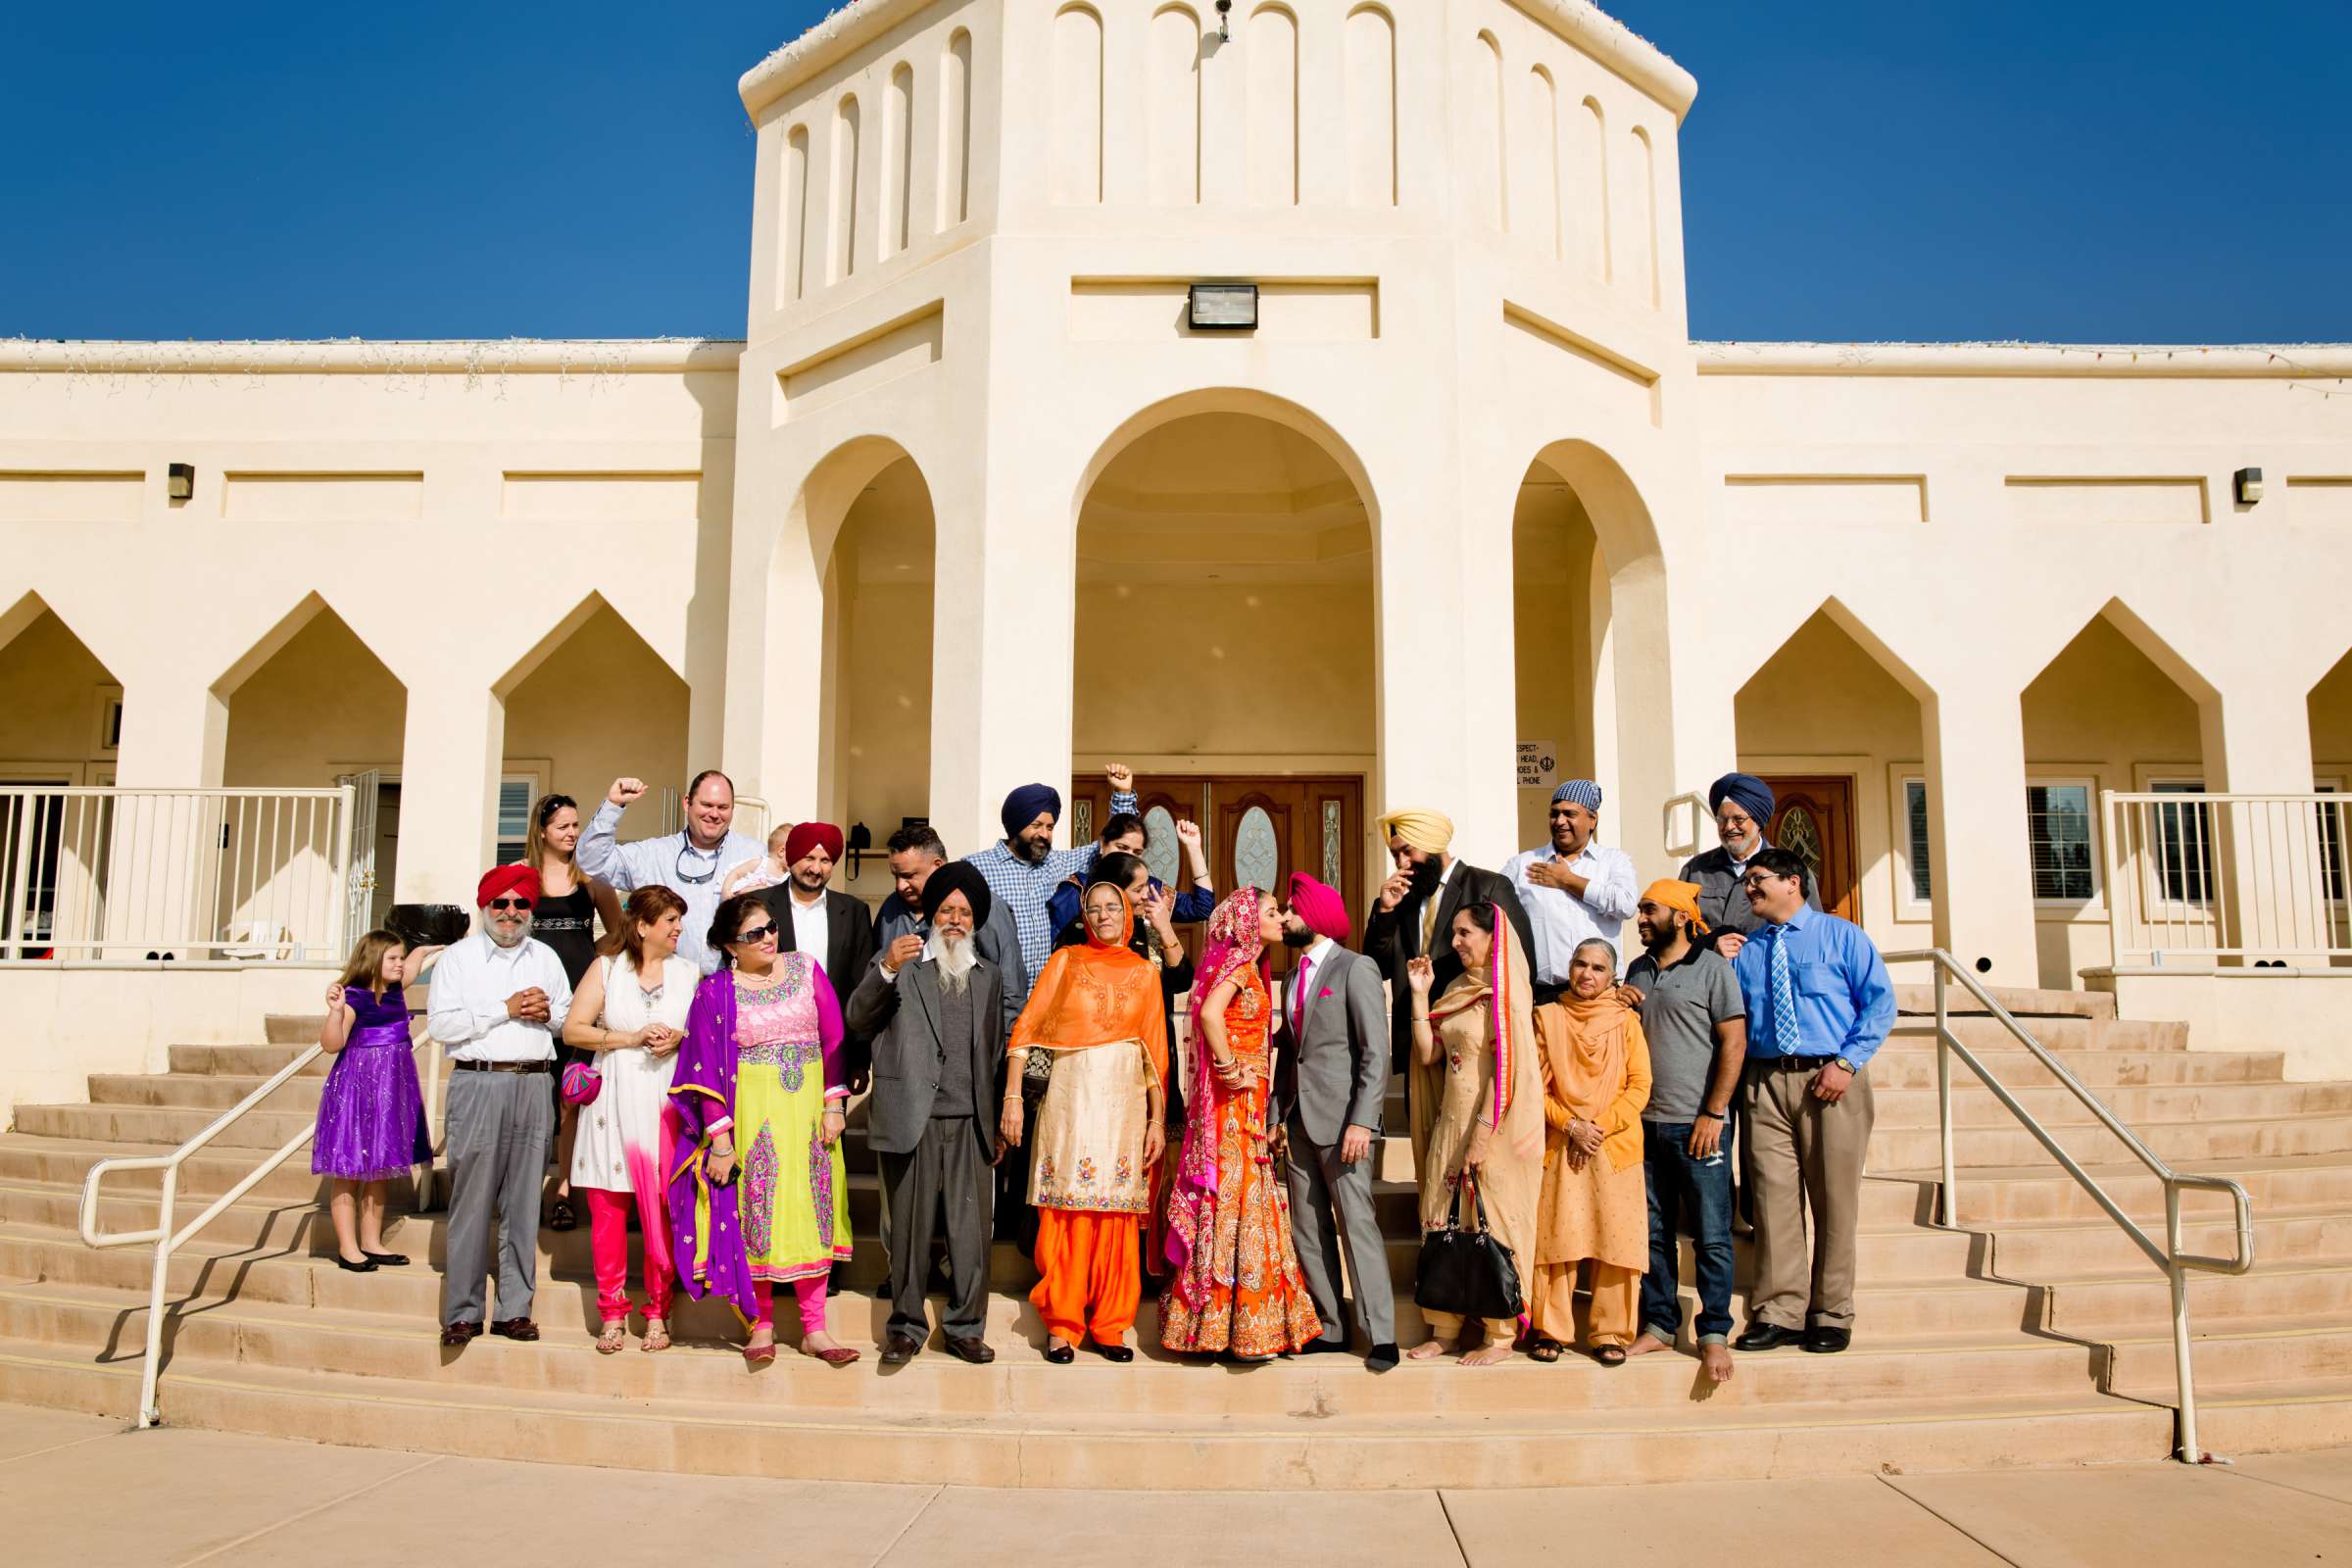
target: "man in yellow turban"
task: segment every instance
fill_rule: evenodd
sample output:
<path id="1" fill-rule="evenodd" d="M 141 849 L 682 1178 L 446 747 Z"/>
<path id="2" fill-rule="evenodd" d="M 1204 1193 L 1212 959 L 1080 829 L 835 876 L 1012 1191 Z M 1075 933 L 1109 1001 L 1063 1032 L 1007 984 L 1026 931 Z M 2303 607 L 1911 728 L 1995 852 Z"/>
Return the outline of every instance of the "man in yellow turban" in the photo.
<path id="1" fill-rule="evenodd" d="M 1698 883 L 1663 878 L 1645 889 L 1636 908 L 1637 928 L 1646 951 L 1626 969 L 1622 987 L 1637 998 L 1650 1054 L 1653 1086 L 1642 1113 L 1648 1196 L 1649 1264 L 1642 1284 L 1639 1333 L 1627 1352 L 1637 1355 L 1674 1349 L 1684 1320 L 1678 1279 L 1678 1228 L 1690 1231 L 1699 1305 L 1694 1334 L 1705 1373 L 1716 1383 L 1730 1379 L 1734 1251 L 1731 1231 L 1733 1189 L 1728 1127 L 1745 1057 L 1746 1030 L 1742 992 L 1730 964 L 1707 941 Z"/>
<path id="2" fill-rule="evenodd" d="M 1392 1070 L 1406 1074 L 1408 1109 L 1417 1157 L 1433 1105 L 1419 1102 L 1429 1097 L 1411 1072 L 1412 992 L 1405 967 L 1413 957 L 1431 957 L 1434 973 L 1430 996 L 1439 996 L 1463 970 L 1450 943 L 1453 919 L 1461 909 L 1483 904 L 1498 904 L 1518 933 L 1522 953 L 1534 952 L 1534 936 L 1528 915 L 1508 877 L 1455 860 L 1449 849 L 1456 830 L 1450 817 L 1431 808 L 1394 808 L 1377 819 L 1396 868 L 1382 886 L 1366 921 L 1363 952 L 1378 964 L 1392 985 Z"/>

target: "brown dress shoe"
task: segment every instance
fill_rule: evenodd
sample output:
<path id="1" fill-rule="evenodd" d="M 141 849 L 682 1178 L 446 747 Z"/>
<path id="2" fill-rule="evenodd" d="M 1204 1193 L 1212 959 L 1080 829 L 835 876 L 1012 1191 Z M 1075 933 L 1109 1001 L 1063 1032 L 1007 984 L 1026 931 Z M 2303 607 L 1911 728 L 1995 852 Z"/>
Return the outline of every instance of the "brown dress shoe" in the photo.
<path id="1" fill-rule="evenodd" d="M 478 1322 L 458 1321 L 444 1325 L 441 1336 L 441 1345 L 446 1348 L 462 1348 L 483 1332 L 483 1325 Z"/>
<path id="2" fill-rule="evenodd" d="M 540 1338 L 540 1331 L 534 1321 L 526 1317 L 492 1322 L 490 1333 L 519 1342 L 537 1342 Z"/>
<path id="3" fill-rule="evenodd" d="M 950 1352 L 967 1363 L 981 1365 L 993 1362 L 996 1352 L 984 1340 L 976 1337 L 951 1337 L 945 1342 Z"/>

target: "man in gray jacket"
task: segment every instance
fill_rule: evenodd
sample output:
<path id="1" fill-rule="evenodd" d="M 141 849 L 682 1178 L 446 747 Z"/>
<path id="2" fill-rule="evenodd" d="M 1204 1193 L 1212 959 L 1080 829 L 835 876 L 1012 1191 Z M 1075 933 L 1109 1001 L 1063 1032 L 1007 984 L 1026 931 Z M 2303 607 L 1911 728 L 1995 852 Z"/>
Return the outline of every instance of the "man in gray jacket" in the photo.
<path id="1" fill-rule="evenodd" d="M 1389 1070 L 1387 1026 L 1379 966 L 1343 946 L 1351 929 L 1346 903 L 1336 890 L 1302 873 L 1292 876 L 1284 920 L 1288 945 L 1298 952 L 1282 1005 L 1282 1039 L 1269 1103 L 1269 1118 L 1286 1148 L 1292 1229 L 1299 1262 L 1325 1335 L 1303 1348 L 1303 1354 L 1348 1349 L 1340 1286 L 1343 1247 L 1355 1291 L 1355 1315 L 1369 1342 L 1368 1368 L 1383 1373 L 1398 1365 L 1394 1299 L 1386 1248 L 1375 1207 L 1373 1182 Z"/>
<path id="2" fill-rule="evenodd" d="M 974 1365 L 995 1359 L 984 1339 L 993 1207 L 992 1166 L 1004 1153 L 997 1118 L 1004 1039 L 1001 972 L 978 955 L 973 933 L 986 924 L 993 902 L 986 882 L 970 864 L 956 861 L 934 870 L 922 888 L 922 912 L 930 930 L 918 956 L 888 952 L 864 972 L 847 1006 L 848 1029 L 873 1038 L 872 1093 L 867 1104 L 867 1139 L 879 1156 L 885 1197 L 892 1302 L 881 1361 L 901 1365 L 919 1353 L 931 1332 L 924 1296 L 936 1217 L 944 1209 L 951 1293 L 942 1324 L 949 1351 Z"/>

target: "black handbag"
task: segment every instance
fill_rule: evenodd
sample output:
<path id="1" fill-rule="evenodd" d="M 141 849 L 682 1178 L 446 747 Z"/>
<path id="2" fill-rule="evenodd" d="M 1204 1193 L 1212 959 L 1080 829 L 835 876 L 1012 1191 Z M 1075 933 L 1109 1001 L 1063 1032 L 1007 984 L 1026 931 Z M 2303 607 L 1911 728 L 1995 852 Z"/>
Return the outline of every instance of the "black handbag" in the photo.
<path id="1" fill-rule="evenodd" d="M 1490 1232 L 1475 1179 L 1466 1176 L 1457 1187 L 1454 1204 L 1445 1229 L 1425 1235 L 1417 1263 L 1414 1301 L 1424 1309 L 1469 1318 L 1515 1319 L 1523 1310 L 1522 1285 L 1510 1250 Z M 1460 1223 L 1461 1194 L 1465 1188 L 1471 1195 L 1476 1230 L 1464 1230 Z"/>

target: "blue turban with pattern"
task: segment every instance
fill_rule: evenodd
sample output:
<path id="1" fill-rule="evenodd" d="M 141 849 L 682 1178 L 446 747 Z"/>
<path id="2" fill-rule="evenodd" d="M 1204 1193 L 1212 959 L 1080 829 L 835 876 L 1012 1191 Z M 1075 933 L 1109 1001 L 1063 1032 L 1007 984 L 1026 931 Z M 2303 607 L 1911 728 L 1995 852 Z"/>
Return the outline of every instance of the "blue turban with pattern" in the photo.
<path id="1" fill-rule="evenodd" d="M 1042 813 L 1049 813 L 1058 821 L 1062 808 L 1061 797 L 1053 786 L 1043 783 L 1033 783 L 1016 788 L 1007 795 L 1002 808 L 1001 820 L 1007 840 L 1015 837 Z"/>
<path id="2" fill-rule="evenodd" d="M 1717 810 L 1726 798 L 1731 799 L 1760 826 L 1769 825 L 1776 804 L 1774 792 L 1763 780 L 1751 774 L 1736 772 L 1719 777 L 1708 789 L 1707 798 L 1711 812 Z"/>
<path id="3" fill-rule="evenodd" d="M 1603 792 L 1596 782 L 1589 779 L 1573 779 L 1561 783 L 1555 790 L 1551 798 L 1551 803 L 1572 802 L 1584 806 L 1588 810 L 1597 813 L 1602 806 Z"/>

